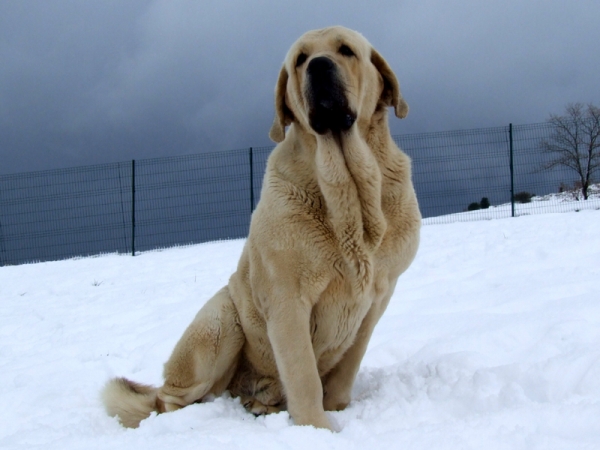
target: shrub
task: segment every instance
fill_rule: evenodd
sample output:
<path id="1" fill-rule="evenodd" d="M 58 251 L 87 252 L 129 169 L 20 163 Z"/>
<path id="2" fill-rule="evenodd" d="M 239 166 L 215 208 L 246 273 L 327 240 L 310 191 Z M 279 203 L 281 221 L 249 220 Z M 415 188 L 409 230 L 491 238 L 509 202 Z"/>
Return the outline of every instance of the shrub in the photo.
<path id="1" fill-rule="evenodd" d="M 479 210 L 481 208 L 479 203 L 475 202 L 469 204 L 467 210 L 470 211 Z"/>
<path id="2" fill-rule="evenodd" d="M 531 199 L 534 195 L 528 192 L 524 191 L 522 192 L 516 193 L 514 196 L 514 200 L 519 203 L 527 203 L 531 202 Z"/>
<path id="3" fill-rule="evenodd" d="M 480 202 L 480 205 L 481 209 L 487 209 L 490 207 L 490 203 L 488 198 L 487 197 L 483 197 Z"/>

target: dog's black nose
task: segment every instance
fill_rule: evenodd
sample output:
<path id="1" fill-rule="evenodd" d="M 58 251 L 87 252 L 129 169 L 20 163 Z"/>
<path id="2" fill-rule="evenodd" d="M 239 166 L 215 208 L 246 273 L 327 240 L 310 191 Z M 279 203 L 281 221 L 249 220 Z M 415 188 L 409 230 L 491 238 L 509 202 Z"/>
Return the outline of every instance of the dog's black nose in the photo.
<path id="1" fill-rule="evenodd" d="M 333 61 L 327 57 L 321 56 L 322 57 L 317 57 L 311 60 L 306 70 L 311 74 L 323 74 L 334 70 L 335 67 Z"/>
<path id="2" fill-rule="evenodd" d="M 327 57 L 321 56 L 311 60 L 307 66 L 307 81 L 306 92 L 309 104 L 309 122 L 312 129 L 319 134 L 324 134 L 330 131 L 337 133 L 350 129 L 357 116 L 349 109 L 345 86 L 334 61 Z"/>

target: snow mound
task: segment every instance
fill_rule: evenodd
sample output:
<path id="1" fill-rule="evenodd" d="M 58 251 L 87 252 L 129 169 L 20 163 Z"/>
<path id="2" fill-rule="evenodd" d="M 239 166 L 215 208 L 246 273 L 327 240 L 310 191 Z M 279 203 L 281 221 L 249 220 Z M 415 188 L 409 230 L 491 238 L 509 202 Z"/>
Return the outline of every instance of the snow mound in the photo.
<path id="1" fill-rule="evenodd" d="M 352 402 L 345 411 L 329 414 L 339 433 L 294 426 L 287 412 L 256 418 L 245 411 L 238 399 L 225 396 L 172 413 L 151 416 L 136 430 L 125 429 L 105 414 L 98 395 L 102 386 L 111 376 L 125 376 L 144 383 L 160 384 L 162 366 L 180 335 L 201 305 L 224 284 L 235 267 L 244 243 L 243 239 L 145 253 L 136 257 L 117 255 L 0 268 L 0 395 L 5 404 L 0 413 L 0 447 L 7 450 L 36 449 L 178 448 L 345 449 L 384 448 L 421 449 L 560 449 L 599 448 L 600 432 L 600 211 L 592 210 L 577 213 L 530 215 L 516 218 L 425 226 L 417 259 L 400 280 L 386 313 L 378 324 L 354 386 Z M 534 199 L 533 204 L 553 200 Z"/>

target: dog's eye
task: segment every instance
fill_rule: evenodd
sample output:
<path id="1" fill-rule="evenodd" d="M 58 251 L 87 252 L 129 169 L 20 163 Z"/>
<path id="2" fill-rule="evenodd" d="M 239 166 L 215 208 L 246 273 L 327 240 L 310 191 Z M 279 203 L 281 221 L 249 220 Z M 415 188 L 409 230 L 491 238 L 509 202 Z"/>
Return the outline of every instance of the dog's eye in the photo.
<path id="1" fill-rule="evenodd" d="M 296 63 L 296 67 L 298 67 L 302 65 L 307 59 L 308 57 L 305 53 L 301 53 L 298 57 Z"/>
<path id="2" fill-rule="evenodd" d="M 349 57 L 356 56 L 354 52 L 351 49 L 351 48 L 344 44 L 345 45 L 340 46 L 339 51 L 339 53 L 345 56 Z"/>

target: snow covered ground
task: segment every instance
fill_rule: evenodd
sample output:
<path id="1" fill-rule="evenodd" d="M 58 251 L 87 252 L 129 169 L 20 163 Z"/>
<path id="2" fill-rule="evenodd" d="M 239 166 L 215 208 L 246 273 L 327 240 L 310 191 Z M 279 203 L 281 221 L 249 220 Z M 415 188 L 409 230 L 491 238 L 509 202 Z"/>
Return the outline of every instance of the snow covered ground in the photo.
<path id="1" fill-rule="evenodd" d="M 123 429 L 115 419 L 105 416 L 98 393 L 107 378 L 118 375 L 149 383 L 160 384 L 162 365 L 175 343 L 200 306 L 225 283 L 235 267 L 243 245 L 242 239 L 145 253 L 137 257 L 117 255 L 0 268 L 0 449 L 227 449 L 231 448 L 292 449 L 569 449 L 600 449 L 600 210 L 575 212 L 424 226 L 419 254 L 410 269 L 402 276 L 388 310 L 377 327 L 356 382 L 351 405 L 345 411 L 329 414 L 341 431 L 337 433 L 292 425 L 287 412 L 256 418 L 246 412 L 236 399 L 224 398 L 146 419 L 139 429 Z"/>
<path id="2" fill-rule="evenodd" d="M 600 210 L 600 183 L 591 185 L 588 192 L 589 198 L 584 201 L 580 189 L 575 189 L 560 193 L 556 193 L 539 196 L 533 196 L 530 203 L 515 203 L 515 217 L 526 215 L 565 212 L 576 212 L 586 210 Z M 424 220 L 424 224 L 435 224 L 448 223 L 462 221 L 485 220 L 503 218 L 507 218 L 512 216 L 512 207 L 510 203 L 506 203 L 500 205 L 492 206 L 486 209 L 482 209 L 428 218 Z"/>

